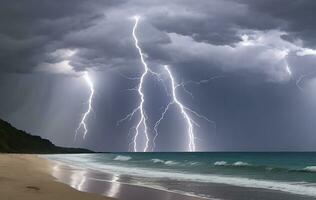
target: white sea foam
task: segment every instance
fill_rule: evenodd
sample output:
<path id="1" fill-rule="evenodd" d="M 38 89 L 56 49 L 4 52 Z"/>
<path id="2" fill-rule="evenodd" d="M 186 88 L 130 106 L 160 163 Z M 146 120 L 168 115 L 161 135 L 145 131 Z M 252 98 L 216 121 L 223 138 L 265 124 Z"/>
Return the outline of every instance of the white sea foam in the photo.
<path id="1" fill-rule="evenodd" d="M 166 161 L 159 159 L 151 159 L 152 162 L 157 163 L 162 163 L 166 165 L 176 165 L 180 163 L 170 160 Z"/>
<path id="2" fill-rule="evenodd" d="M 106 172 L 107 173 L 123 174 L 127 175 L 150 178 L 166 178 L 181 181 L 188 181 L 208 183 L 212 183 L 227 184 L 235 186 L 245 187 L 252 188 L 267 189 L 286 192 L 302 195 L 316 197 L 316 185 L 306 185 L 306 183 L 300 183 L 266 180 L 252 179 L 248 178 L 208 174 L 200 174 L 184 173 L 169 171 L 161 171 L 157 169 L 141 168 L 133 168 L 122 166 L 115 165 L 111 165 L 104 163 L 99 163 L 87 162 L 86 158 L 80 158 L 73 156 L 61 155 L 63 156 L 58 155 L 56 156 L 45 156 L 48 158 L 54 159 L 82 167 Z M 309 167 L 309 169 L 314 169 L 312 168 Z M 78 160 L 83 159 L 80 161 Z"/>
<path id="3" fill-rule="evenodd" d="M 251 165 L 246 162 L 238 161 L 232 164 L 235 166 L 249 166 Z"/>
<path id="4" fill-rule="evenodd" d="M 166 161 L 159 159 L 151 159 L 152 162 L 157 163 L 164 163 Z"/>
<path id="5" fill-rule="evenodd" d="M 168 160 L 170 161 L 165 161 L 164 164 L 169 165 L 177 165 L 179 163 L 174 161 Z"/>
<path id="6" fill-rule="evenodd" d="M 225 161 L 217 161 L 213 164 L 216 166 L 223 166 L 227 165 L 227 162 Z"/>
<path id="7" fill-rule="evenodd" d="M 249 163 L 240 161 L 234 162 L 233 164 L 229 164 L 225 161 L 217 161 L 213 164 L 216 166 L 236 166 L 240 167 L 245 166 L 251 166 Z"/>
<path id="8" fill-rule="evenodd" d="M 307 166 L 309 167 L 305 167 L 304 170 L 307 171 L 312 172 L 316 172 L 316 166 Z"/>
<path id="9" fill-rule="evenodd" d="M 119 155 L 117 156 L 112 160 L 123 161 L 127 161 L 133 159 L 131 158 L 132 157 Z"/>

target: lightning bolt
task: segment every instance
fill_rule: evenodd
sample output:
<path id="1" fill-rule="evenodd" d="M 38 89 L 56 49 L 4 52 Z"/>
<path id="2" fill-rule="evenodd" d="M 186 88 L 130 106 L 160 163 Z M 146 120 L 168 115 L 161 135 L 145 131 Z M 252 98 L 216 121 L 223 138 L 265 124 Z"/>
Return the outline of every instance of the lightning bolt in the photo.
<path id="1" fill-rule="evenodd" d="M 191 96 L 193 99 L 194 97 L 194 96 L 186 87 L 186 85 L 190 85 L 192 84 L 197 85 L 201 85 L 212 81 L 218 79 L 226 78 L 227 77 L 223 75 L 219 75 L 217 76 L 213 76 L 209 78 L 197 81 L 190 80 L 185 82 L 183 82 L 177 85 L 182 86 L 184 92 L 185 92 Z"/>
<path id="2" fill-rule="evenodd" d="M 165 65 L 164 68 L 166 71 L 168 75 L 171 82 L 171 99 L 172 99 L 167 105 L 161 115 L 161 116 L 155 124 L 154 127 L 155 135 L 153 139 L 153 149 L 155 146 L 155 141 L 158 135 L 158 129 L 160 124 L 165 117 L 169 109 L 172 105 L 176 105 L 180 110 L 180 112 L 185 120 L 187 125 L 187 131 L 189 139 L 188 150 L 191 151 L 196 151 L 196 145 L 195 143 L 196 137 L 194 133 L 194 125 L 199 126 L 197 122 L 196 123 L 190 115 L 190 113 L 211 123 L 215 123 L 206 117 L 197 113 L 197 112 L 183 105 L 183 104 L 178 98 L 176 91 L 179 86 L 183 86 L 187 83 L 176 84 L 173 76 L 171 71 L 167 65 Z M 192 81 L 186 82 L 188 83 L 201 84 L 209 81 L 215 79 L 215 77 L 212 77 L 212 78 L 196 82 Z"/>
<path id="3" fill-rule="evenodd" d="M 76 141 L 77 136 L 80 130 L 83 129 L 83 138 L 84 140 L 88 131 L 87 125 L 86 124 L 86 120 L 92 109 L 92 103 L 94 95 L 94 86 L 92 81 L 88 73 L 89 72 L 84 72 L 84 76 L 83 76 L 90 90 L 90 93 L 88 101 L 88 108 L 86 112 L 84 113 L 82 118 L 79 124 L 77 130 L 76 128 L 76 132 L 74 140 Z"/>
<path id="4" fill-rule="evenodd" d="M 140 118 L 137 124 L 135 129 L 136 131 L 133 141 L 134 147 L 134 151 L 137 151 L 137 139 L 139 135 L 139 130 L 141 126 L 142 125 L 143 125 L 145 138 L 146 138 L 146 142 L 145 147 L 143 151 L 147 151 L 148 147 L 149 140 L 147 122 L 147 117 L 144 110 L 144 106 L 145 100 L 143 90 L 144 79 L 148 73 L 149 69 L 146 62 L 145 61 L 143 52 L 139 45 L 138 39 L 136 35 L 137 25 L 138 27 L 139 17 L 135 15 L 134 20 L 135 18 L 135 23 L 133 28 L 133 32 L 132 32 L 135 43 L 135 47 L 137 48 L 141 61 L 144 67 L 144 70 L 141 76 L 139 85 L 138 90 L 139 95 L 141 99 L 139 106 L 137 108 L 140 112 L 141 117 Z"/>
<path id="5" fill-rule="evenodd" d="M 144 87 L 144 80 L 149 73 L 153 74 L 157 74 L 156 73 L 150 70 L 145 60 L 144 56 L 145 56 L 140 46 L 139 47 L 139 42 L 136 33 L 140 17 L 138 16 L 134 16 L 135 24 L 134 24 L 132 33 L 133 37 L 135 43 L 134 43 L 139 55 L 144 69 L 139 79 L 140 81 L 138 87 L 136 88 L 130 89 L 132 90 L 136 90 L 138 93 L 140 97 L 140 102 L 138 106 L 130 113 L 124 118 L 118 122 L 118 124 L 127 119 L 131 119 L 136 113 L 140 113 L 140 117 L 135 127 L 135 132 L 132 143 L 133 145 L 133 149 L 136 153 L 137 150 L 138 152 L 137 145 L 138 147 L 137 140 L 140 134 L 140 129 L 143 128 L 144 130 L 145 141 L 145 146 L 143 150 L 144 152 L 148 150 L 149 144 L 149 139 L 147 121 L 147 116 L 144 107 L 145 102 Z"/>
<path id="6" fill-rule="evenodd" d="M 292 71 L 290 67 L 288 66 L 290 65 L 286 65 L 286 71 L 291 78 L 292 74 Z"/>
<path id="7" fill-rule="evenodd" d="M 308 75 L 304 74 L 306 75 L 302 75 L 297 79 L 295 83 L 297 88 L 301 91 L 303 92 L 304 89 L 302 88 L 301 83 L 306 77 Z M 290 69 L 289 65 L 286 65 L 286 70 L 288 74 L 290 77 L 291 78 L 293 73 L 292 72 L 291 67 Z"/>
<path id="8" fill-rule="evenodd" d="M 148 118 L 144 108 L 145 102 L 144 86 L 145 82 L 145 78 L 149 75 L 155 76 L 163 85 L 166 91 L 169 92 L 165 84 L 164 80 L 160 78 L 161 74 L 155 72 L 150 69 L 147 64 L 145 60 L 145 55 L 140 47 L 136 32 L 138 27 L 140 17 L 136 15 L 133 19 L 136 21 L 133 27 L 132 35 L 134 40 L 134 44 L 138 52 L 141 62 L 143 66 L 143 71 L 140 77 L 127 77 L 124 75 L 121 76 L 130 80 L 139 80 L 138 86 L 128 89 L 128 91 L 136 91 L 140 97 L 140 101 L 137 107 L 135 108 L 128 114 L 123 118 L 117 122 L 117 126 L 121 123 L 126 120 L 130 120 L 138 114 L 140 115 L 139 119 L 134 127 L 130 128 L 129 133 L 134 133 L 131 144 L 133 151 L 139 151 L 138 142 L 137 142 L 141 134 L 142 129 L 145 142 L 144 148 L 141 150 L 145 152 L 149 150 L 149 143 L 150 139 L 148 134 L 149 130 L 147 123 Z M 169 80 L 171 81 L 171 85 L 172 91 L 169 95 L 172 99 L 165 108 L 160 117 L 154 125 L 154 130 L 155 134 L 152 141 L 153 142 L 152 149 L 153 151 L 155 148 L 155 141 L 159 134 L 158 129 L 160 124 L 163 120 L 169 109 L 172 105 L 176 105 L 180 110 L 180 112 L 183 116 L 187 125 L 187 131 L 189 139 L 188 150 L 191 151 L 196 151 L 196 146 L 195 141 L 196 139 L 194 131 L 194 126 L 199 126 L 190 115 L 194 115 L 196 117 L 204 119 L 208 122 L 215 123 L 204 116 L 199 114 L 195 111 L 183 105 L 179 99 L 176 93 L 176 89 L 181 86 L 184 90 L 186 92 L 193 96 L 185 87 L 188 84 L 195 84 L 199 85 L 210 81 L 218 78 L 222 78 L 222 76 L 214 77 L 196 82 L 192 81 L 185 82 L 178 84 L 175 83 L 175 80 L 168 66 L 164 66 L 164 68 L 168 74 Z"/>

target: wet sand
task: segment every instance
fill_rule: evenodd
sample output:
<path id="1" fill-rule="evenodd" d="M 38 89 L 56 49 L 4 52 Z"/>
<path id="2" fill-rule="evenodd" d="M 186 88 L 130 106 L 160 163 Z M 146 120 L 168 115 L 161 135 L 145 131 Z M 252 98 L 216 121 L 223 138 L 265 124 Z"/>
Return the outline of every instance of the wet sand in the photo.
<path id="1" fill-rule="evenodd" d="M 79 200 L 108 200 L 113 199 L 97 194 L 87 193 L 76 190 L 65 184 L 59 182 L 51 175 L 53 164 L 51 162 L 34 155 L 10 154 L 0 154 L 0 199 L 3 200 L 66 200 L 74 199 Z"/>
<path id="2" fill-rule="evenodd" d="M 53 176 L 57 177 L 59 180 L 70 185 L 77 190 L 96 193 L 115 198 L 125 200 L 138 200 L 142 199 L 159 200 L 192 200 L 213 199 L 220 200 L 218 199 L 229 200 L 285 200 L 283 199 L 292 200 L 315 200 L 315 198 L 283 192 L 273 190 L 250 188 L 232 186 L 224 184 L 212 184 L 208 183 L 204 185 L 196 185 L 192 182 L 187 182 L 171 180 L 165 180 L 163 184 L 168 188 L 168 191 L 162 188 L 154 188 L 142 186 L 136 184 L 130 184 L 131 176 L 125 175 L 111 174 L 69 165 L 64 163 L 54 161 L 55 165 L 53 171 Z M 195 196 L 189 193 L 185 194 L 175 189 L 180 187 L 187 191 L 199 191 L 203 194 L 209 194 L 203 198 Z"/>
<path id="3" fill-rule="evenodd" d="M 101 173 L 97 171 L 80 168 L 73 166 L 67 165 L 63 163 L 59 162 L 54 162 L 55 164 L 52 174 L 60 180 L 61 182 L 69 184 L 72 187 L 80 191 L 91 192 L 123 200 L 140 200 L 144 199 L 157 200 L 200 200 L 201 198 L 196 197 L 189 195 L 185 195 L 174 192 L 151 188 L 138 185 L 126 184 L 121 182 L 129 182 L 129 177 L 106 173 Z"/>

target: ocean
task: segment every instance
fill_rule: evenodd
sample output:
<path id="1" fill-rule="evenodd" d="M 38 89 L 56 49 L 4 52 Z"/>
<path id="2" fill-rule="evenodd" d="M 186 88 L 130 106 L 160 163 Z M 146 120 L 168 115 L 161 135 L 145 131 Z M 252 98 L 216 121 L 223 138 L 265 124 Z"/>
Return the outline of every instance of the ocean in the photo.
<path id="1" fill-rule="evenodd" d="M 312 199 L 316 199 L 316 153 L 221 153 L 198 152 L 194 153 L 111 153 L 89 154 L 62 154 L 46 155 L 43 157 L 77 167 L 76 171 L 85 170 L 91 170 L 97 173 L 111 174 L 116 176 L 88 176 L 87 173 L 81 173 L 85 180 L 90 179 L 96 181 L 105 181 L 156 189 L 203 199 Z M 67 182 L 76 189 L 81 189 L 82 183 L 70 184 L 75 182 L 71 176 Z"/>

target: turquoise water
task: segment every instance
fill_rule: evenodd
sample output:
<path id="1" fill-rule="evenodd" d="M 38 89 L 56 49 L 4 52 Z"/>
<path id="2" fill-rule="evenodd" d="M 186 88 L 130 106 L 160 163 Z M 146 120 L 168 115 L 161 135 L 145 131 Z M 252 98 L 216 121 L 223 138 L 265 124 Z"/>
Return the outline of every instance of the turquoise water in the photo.
<path id="1" fill-rule="evenodd" d="M 156 188 L 170 189 L 170 185 L 167 184 L 168 180 L 179 182 L 188 182 L 192 183 L 199 188 L 198 185 L 205 187 L 205 184 L 224 184 L 242 187 L 265 189 L 285 192 L 298 195 L 305 195 L 311 197 L 316 197 L 316 153 L 108 153 L 106 154 L 52 155 L 47 156 L 48 158 L 65 162 L 82 167 L 105 172 L 128 176 L 130 177 L 127 182 L 133 184 L 142 184 Z M 198 195 L 205 195 L 200 191 L 196 191 L 186 187 L 185 189 L 179 184 L 171 186 L 173 190 L 180 190 Z"/>

